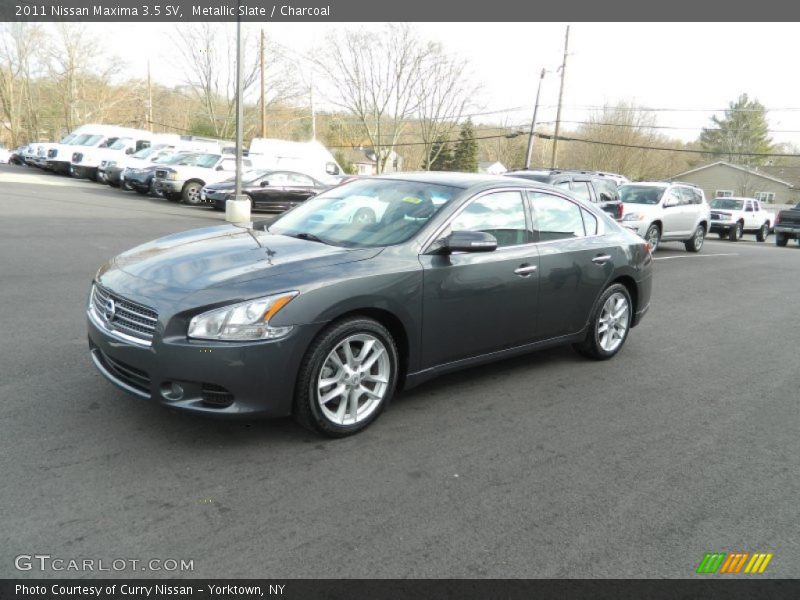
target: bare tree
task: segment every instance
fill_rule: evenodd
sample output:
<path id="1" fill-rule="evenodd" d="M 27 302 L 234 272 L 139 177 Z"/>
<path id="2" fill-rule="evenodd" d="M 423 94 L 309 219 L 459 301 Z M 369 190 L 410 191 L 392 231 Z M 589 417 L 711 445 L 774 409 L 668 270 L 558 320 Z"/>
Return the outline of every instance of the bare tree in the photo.
<path id="1" fill-rule="evenodd" d="M 459 123 L 468 108 L 476 106 L 475 100 L 479 87 L 471 81 L 468 75 L 466 61 L 447 56 L 440 45 L 433 45 L 422 63 L 422 72 L 415 90 L 420 134 L 423 144 L 423 166 L 428 171 L 445 146 L 438 142 L 455 134 Z"/>
<path id="2" fill-rule="evenodd" d="M 236 86 L 236 38 L 234 29 L 230 24 L 216 23 L 199 23 L 179 28 L 175 43 L 182 66 L 186 73 L 186 82 L 191 94 L 201 101 L 207 119 L 218 137 L 227 138 L 233 134 L 235 126 Z M 291 76 L 289 64 L 281 48 L 268 40 L 265 49 L 266 74 L 265 93 L 267 107 L 292 99 L 298 92 L 295 78 Z M 260 85 L 257 52 L 245 52 L 243 89 L 245 98 Z M 243 28 L 243 45 L 245 49 L 258 47 L 249 29 Z"/>
<path id="3" fill-rule="evenodd" d="M 427 58 L 433 53 L 433 43 L 423 43 L 406 24 L 388 24 L 379 32 L 372 32 L 362 29 L 351 29 L 328 35 L 326 47 L 316 52 L 314 60 L 330 83 L 329 101 L 354 115 L 376 156 L 376 172 L 383 173 L 406 124 L 418 111 L 420 100 L 418 90 Z"/>
<path id="4" fill-rule="evenodd" d="M 39 25 L 24 23 L 0 23 L 0 111 L 2 126 L 9 134 L 12 145 L 17 145 L 23 138 L 30 140 L 38 136 L 38 115 L 35 104 L 34 91 L 34 82 L 39 70 L 41 61 L 39 50 L 42 39 L 42 31 Z"/>

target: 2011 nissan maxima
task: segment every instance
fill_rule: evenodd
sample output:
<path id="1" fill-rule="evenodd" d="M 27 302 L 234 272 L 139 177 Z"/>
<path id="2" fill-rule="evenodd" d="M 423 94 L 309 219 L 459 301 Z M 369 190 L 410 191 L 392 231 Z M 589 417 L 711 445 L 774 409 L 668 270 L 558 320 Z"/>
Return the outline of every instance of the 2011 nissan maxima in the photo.
<path id="1" fill-rule="evenodd" d="M 128 393 L 179 409 L 213 415 L 294 416 L 301 424 L 330 436 L 346 436 L 365 428 L 381 414 L 397 389 L 412 387 L 438 374 L 555 345 L 570 344 L 590 358 L 605 359 L 615 356 L 648 309 L 651 291 L 652 256 L 647 242 L 617 225 L 599 209 L 545 184 L 511 178 L 454 173 L 425 173 L 375 177 L 352 181 L 310 199 L 267 226 L 222 225 L 176 234 L 147 243 L 117 256 L 99 270 L 92 285 L 87 308 L 91 360 L 105 377 Z M 371 211 L 375 219 L 348 219 L 354 208 Z"/>

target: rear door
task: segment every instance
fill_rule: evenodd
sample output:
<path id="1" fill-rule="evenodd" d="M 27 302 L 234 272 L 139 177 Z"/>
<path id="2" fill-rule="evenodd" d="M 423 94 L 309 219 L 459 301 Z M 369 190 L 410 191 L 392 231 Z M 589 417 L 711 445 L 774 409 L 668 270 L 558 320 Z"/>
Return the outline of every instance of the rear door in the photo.
<path id="1" fill-rule="evenodd" d="M 609 236 L 599 234 L 602 226 L 594 215 L 566 197 L 547 192 L 530 192 L 534 234 L 538 238 L 539 262 L 539 304 L 536 328 L 537 339 L 544 340 L 580 332 L 588 320 L 595 301 L 604 288 L 614 268 L 614 264 L 620 260 L 618 247 L 609 241 Z"/>
<path id="2" fill-rule="evenodd" d="M 498 248 L 491 252 L 436 255 L 421 254 L 420 259 L 424 272 L 423 319 L 423 361 L 426 368 L 525 344 L 535 338 L 539 278 L 537 248 L 533 241 L 530 218 L 527 213 L 522 190 L 484 192 L 473 198 L 454 216 L 437 238 L 442 239 L 454 230 L 485 231 L 497 237 Z"/>

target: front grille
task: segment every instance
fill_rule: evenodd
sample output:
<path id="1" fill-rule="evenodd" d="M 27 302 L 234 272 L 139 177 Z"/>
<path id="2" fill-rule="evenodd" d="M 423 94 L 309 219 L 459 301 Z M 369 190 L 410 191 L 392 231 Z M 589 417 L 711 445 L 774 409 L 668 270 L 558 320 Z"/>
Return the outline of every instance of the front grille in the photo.
<path id="1" fill-rule="evenodd" d="M 83 153 L 77 152 L 72 154 L 72 162 L 78 163 L 82 161 L 83 157 Z"/>
<path id="2" fill-rule="evenodd" d="M 131 387 L 150 395 L 151 380 L 147 372 L 136 368 L 116 359 L 112 358 L 100 350 L 95 347 L 96 356 L 98 356 L 106 369 L 114 376 Z"/>
<path id="3" fill-rule="evenodd" d="M 95 284 L 92 302 L 97 315 L 108 327 L 130 336 L 149 341 L 152 340 L 158 317 L 157 312 L 150 308 L 123 298 Z M 112 305 L 114 310 L 106 310 Z M 111 315 L 110 320 L 107 315 Z"/>
<path id="4" fill-rule="evenodd" d="M 49 158 L 53 158 L 57 157 L 58 153 L 58 150 L 54 148 L 48 151 L 47 157 Z"/>
<path id="5" fill-rule="evenodd" d="M 168 174 L 168 170 L 159 169 L 155 171 L 155 177 L 159 179 L 166 179 Z"/>
<path id="6" fill-rule="evenodd" d="M 233 394 L 223 387 L 215 384 L 207 383 L 203 383 L 201 389 L 202 398 L 204 403 L 216 407 L 225 407 L 230 406 L 233 402 L 234 398 Z"/>

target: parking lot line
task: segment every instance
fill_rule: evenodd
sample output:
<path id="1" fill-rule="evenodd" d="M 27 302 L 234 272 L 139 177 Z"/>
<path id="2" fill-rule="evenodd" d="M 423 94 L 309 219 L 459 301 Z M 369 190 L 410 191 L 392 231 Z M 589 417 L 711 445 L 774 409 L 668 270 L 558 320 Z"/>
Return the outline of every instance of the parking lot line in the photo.
<path id="1" fill-rule="evenodd" d="M 688 254 L 671 256 L 659 257 L 654 257 L 653 260 L 666 260 L 680 258 L 699 258 L 708 257 L 731 256 L 738 256 L 738 253 L 716 253 L 714 254 Z"/>

